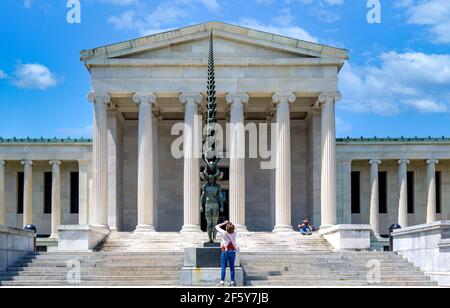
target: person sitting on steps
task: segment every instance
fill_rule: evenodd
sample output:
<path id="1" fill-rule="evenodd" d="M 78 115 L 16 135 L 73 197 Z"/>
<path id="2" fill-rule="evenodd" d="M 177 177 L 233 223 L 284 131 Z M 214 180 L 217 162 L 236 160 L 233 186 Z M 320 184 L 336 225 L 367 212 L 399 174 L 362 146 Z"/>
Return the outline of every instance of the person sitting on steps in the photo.
<path id="1" fill-rule="evenodd" d="M 310 221 L 311 220 L 307 217 L 306 217 L 301 224 L 298 225 L 299 229 L 300 229 L 300 233 L 303 235 L 312 235 L 312 233 L 314 230 L 314 228 Z"/>
<path id="2" fill-rule="evenodd" d="M 221 248 L 222 251 L 221 256 L 221 280 L 218 286 L 224 286 L 225 284 L 226 270 L 228 265 L 230 267 L 231 281 L 230 286 L 236 286 L 235 277 L 235 263 L 237 251 L 236 236 L 235 226 L 229 221 L 225 221 L 224 223 L 220 224 L 215 227 L 218 232 L 222 235 Z M 226 231 L 221 228 L 226 225 Z"/>

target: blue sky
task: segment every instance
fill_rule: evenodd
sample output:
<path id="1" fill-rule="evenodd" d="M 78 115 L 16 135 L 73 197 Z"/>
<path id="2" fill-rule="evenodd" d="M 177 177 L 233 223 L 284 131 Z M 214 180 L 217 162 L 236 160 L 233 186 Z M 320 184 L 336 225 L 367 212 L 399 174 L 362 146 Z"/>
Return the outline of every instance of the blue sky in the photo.
<path id="1" fill-rule="evenodd" d="M 338 136 L 450 136 L 450 0 L 381 0 L 381 24 L 371 24 L 367 22 L 368 0 L 167 0 L 154 1 L 134 0 L 81 0 L 81 24 L 67 24 L 67 0 L 2 0 L 0 6 L 0 35 L 2 42 L 0 53 L 0 108 L 2 115 L 0 126 L 0 136 L 7 137 L 70 137 L 91 136 L 92 108 L 85 98 L 89 88 L 89 74 L 79 59 L 79 51 L 162 31 L 213 20 L 231 23 L 349 49 L 351 59 L 339 75 L 343 99 L 337 106 Z"/>

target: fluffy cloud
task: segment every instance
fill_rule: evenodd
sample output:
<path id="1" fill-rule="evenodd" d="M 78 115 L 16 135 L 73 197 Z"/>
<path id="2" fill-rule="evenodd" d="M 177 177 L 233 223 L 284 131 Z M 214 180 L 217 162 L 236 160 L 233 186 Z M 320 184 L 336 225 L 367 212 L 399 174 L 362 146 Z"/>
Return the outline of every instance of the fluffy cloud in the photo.
<path id="1" fill-rule="evenodd" d="M 301 27 L 295 26 L 280 26 L 280 27 L 272 25 L 265 25 L 253 19 L 243 18 L 237 24 L 244 27 L 250 28 L 261 31 L 266 32 L 272 33 L 289 37 L 301 40 L 312 42 L 318 42 L 318 38 L 314 37 Z"/>
<path id="2" fill-rule="evenodd" d="M 384 115 L 396 114 L 404 110 L 412 110 L 424 113 L 435 113 L 448 111 L 450 106 L 450 90 L 448 86 L 450 82 L 450 55 L 426 54 L 418 52 L 399 53 L 395 52 L 381 53 L 377 60 L 378 64 L 361 67 L 346 64 L 340 74 L 340 84 L 344 99 L 339 105 L 343 110 L 357 112 L 369 112 Z"/>
<path id="3" fill-rule="evenodd" d="M 13 79 L 12 80 L 12 84 L 17 87 L 23 89 L 30 89 L 45 90 L 52 87 L 57 86 L 58 82 L 56 75 L 50 71 L 47 67 L 41 64 L 19 64 L 16 68 Z"/>
<path id="4" fill-rule="evenodd" d="M 439 44 L 450 44 L 450 0 L 397 0 L 395 4 L 400 8 L 405 9 L 408 23 L 416 25 L 426 26 L 430 34 L 430 40 Z"/>
<path id="5" fill-rule="evenodd" d="M 0 70 L 0 80 L 5 79 L 7 78 L 7 74 L 2 70 Z"/>
<path id="6" fill-rule="evenodd" d="M 181 19 L 189 16 L 192 9 L 201 6 L 206 8 L 207 10 L 215 12 L 219 11 L 220 5 L 217 0 L 168 0 L 160 2 L 156 7 L 151 7 L 147 4 L 136 1 L 137 5 L 117 16 L 111 16 L 108 18 L 108 22 L 118 29 L 129 29 L 136 30 L 142 35 L 159 32 L 167 29 L 167 25 L 177 22 Z M 112 1 L 110 0 L 102 0 L 105 1 Z"/>

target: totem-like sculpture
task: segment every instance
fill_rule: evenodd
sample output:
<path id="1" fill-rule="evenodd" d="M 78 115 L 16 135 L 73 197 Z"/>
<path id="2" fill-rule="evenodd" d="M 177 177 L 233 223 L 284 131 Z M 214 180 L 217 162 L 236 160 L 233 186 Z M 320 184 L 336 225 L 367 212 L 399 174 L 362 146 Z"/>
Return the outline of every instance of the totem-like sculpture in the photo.
<path id="1" fill-rule="evenodd" d="M 217 232 L 214 227 L 218 222 L 220 213 L 224 210 L 224 203 L 221 186 L 217 183 L 223 178 L 223 174 L 219 169 L 218 164 L 220 160 L 216 151 L 217 140 L 216 127 L 217 123 L 215 79 L 214 57 L 213 34 L 211 30 L 208 70 L 208 75 L 207 92 L 208 100 L 206 122 L 207 133 L 203 143 L 203 152 L 202 157 L 205 164 L 204 168 L 200 175 L 202 180 L 206 182 L 202 188 L 201 205 L 201 211 L 205 213 L 207 224 L 207 232 L 211 243 L 215 243 Z"/>

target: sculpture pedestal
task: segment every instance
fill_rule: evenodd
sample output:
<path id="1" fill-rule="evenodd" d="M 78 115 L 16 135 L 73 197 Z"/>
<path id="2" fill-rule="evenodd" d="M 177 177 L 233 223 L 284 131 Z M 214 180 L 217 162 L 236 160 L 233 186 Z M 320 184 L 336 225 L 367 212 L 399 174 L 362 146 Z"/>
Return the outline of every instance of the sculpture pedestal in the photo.
<path id="1" fill-rule="evenodd" d="M 184 266 L 181 272 L 180 282 L 184 286 L 215 286 L 220 282 L 221 270 L 221 251 L 220 247 L 196 247 L 192 248 L 186 248 L 184 254 Z M 243 286 L 244 275 L 242 267 L 240 265 L 239 253 L 238 252 L 235 263 L 235 278 L 237 286 Z M 227 269 L 226 282 L 230 283 L 230 274 L 229 269 Z"/>

